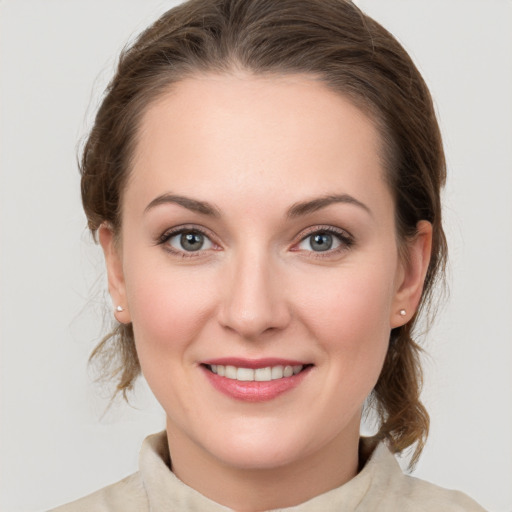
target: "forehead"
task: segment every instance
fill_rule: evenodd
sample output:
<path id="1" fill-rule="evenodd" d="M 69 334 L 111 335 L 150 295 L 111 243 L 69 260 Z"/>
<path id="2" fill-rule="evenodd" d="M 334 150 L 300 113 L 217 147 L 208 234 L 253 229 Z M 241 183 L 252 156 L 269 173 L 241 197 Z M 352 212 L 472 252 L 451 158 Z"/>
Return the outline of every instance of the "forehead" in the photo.
<path id="1" fill-rule="evenodd" d="M 336 192 L 357 192 L 372 195 L 372 181 L 377 186 L 373 193 L 381 193 L 384 183 L 381 159 L 381 139 L 373 121 L 343 95 L 334 92 L 314 77 L 298 75 L 278 76 L 258 76 L 240 73 L 225 75 L 200 75 L 177 82 L 163 95 L 149 106 L 141 120 L 127 195 L 135 189 L 148 201 L 158 192 L 174 192 L 177 187 L 180 193 L 193 194 L 235 193 L 251 189 L 255 195 L 262 182 L 280 191 L 279 197 L 283 199 L 294 192 L 317 194 Z"/>

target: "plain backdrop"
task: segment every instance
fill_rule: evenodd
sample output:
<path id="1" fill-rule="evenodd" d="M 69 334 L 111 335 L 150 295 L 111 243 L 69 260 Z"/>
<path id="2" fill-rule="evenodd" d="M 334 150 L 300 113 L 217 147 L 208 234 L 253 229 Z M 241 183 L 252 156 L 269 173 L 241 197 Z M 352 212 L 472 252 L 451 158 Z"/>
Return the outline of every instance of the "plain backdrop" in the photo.
<path id="1" fill-rule="evenodd" d="M 1 380 L 0 511 L 27 512 L 43 510 L 81 496 L 136 471 L 139 445 L 146 435 L 164 428 L 164 415 L 142 383 L 132 408 L 118 403 L 105 413 L 108 401 L 87 369 L 87 356 L 103 331 L 104 315 L 111 316 L 100 252 L 85 230 L 85 218 L 81 210 L 76 155 L 77 144 L 86 133 L 121 46 L 164 11 L 178 2 L 153 0 L 6 0 L 0 2 L 0 109 L 0 203 L 1 223 L 0 290 Z M 450 251 L 450 297 L 440 313 L 436 326 L 423 341 L 428 352 L 424 398 L 432 417 L 431 436 L 415 474 L 445 487 L 462 489 L 491 511 L 512 511 L 512 2 L 507 0 L 361 0 L 357 3 L 399 38 L 423 72 L 435 99 L 446 146 L 449 177 L 444 200 Z"/>

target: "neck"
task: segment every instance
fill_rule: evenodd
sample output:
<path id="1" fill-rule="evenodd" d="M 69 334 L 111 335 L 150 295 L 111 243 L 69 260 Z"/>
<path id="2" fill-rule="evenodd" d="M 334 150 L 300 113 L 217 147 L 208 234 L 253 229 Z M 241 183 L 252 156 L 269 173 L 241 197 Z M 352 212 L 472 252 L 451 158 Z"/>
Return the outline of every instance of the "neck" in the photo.
<path id="1" fill-rule="evenodd" d="M 358 429 L 349 436 L 340 436 L 325 444 L 322 449 L 297 461 L 277 467 L 265 468 L 244 468 L 228 465 L 213 456 L 168 424 L 167 434 L 171 455 L 173 471 L 179 479 L 211 500 L 240 512 L 251 512 L 295 506 L 345 483 L 357 475 L 359 434 Z"/>

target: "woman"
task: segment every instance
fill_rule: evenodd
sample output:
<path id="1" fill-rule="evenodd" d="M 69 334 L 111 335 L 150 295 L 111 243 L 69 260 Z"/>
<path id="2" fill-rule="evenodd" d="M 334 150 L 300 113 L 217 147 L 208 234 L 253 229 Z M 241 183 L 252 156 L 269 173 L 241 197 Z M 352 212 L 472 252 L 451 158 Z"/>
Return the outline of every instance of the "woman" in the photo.
<path id="1" fill-rule="evenodd" d="M 414 446 L 414 464 L 428 435 L 428 415 L 420 400 L 419 348 L 411 337 L 420 309 L 427 308 L 447 255 L 441 220 L 440 191 L 445 179 L 443 148 L 429 92 L 410 58 L 392 36 L 349 2 L 341 0 L 193 0 L 166 13 L 124 53 L 96 118 L 82 157 L 82 197 L 90 228 L 103 248 L 118 328 L 96 348 L 93 357 L 109 361 L 112 351 L 122 357 L 122 366 L 111 371 L 119 376 L 118 390 L 126 394 L 141 370 L 167 415 L 166 432 L 147 439 L 141 451 L 140 472 L 60 510 L 272 510 L 483 510 L 470 498 L 403 475 L 392 455 Z M 376 436 L 360 440 L 360 422 L 365 405 L 377 411 L 380 421 Z"/>

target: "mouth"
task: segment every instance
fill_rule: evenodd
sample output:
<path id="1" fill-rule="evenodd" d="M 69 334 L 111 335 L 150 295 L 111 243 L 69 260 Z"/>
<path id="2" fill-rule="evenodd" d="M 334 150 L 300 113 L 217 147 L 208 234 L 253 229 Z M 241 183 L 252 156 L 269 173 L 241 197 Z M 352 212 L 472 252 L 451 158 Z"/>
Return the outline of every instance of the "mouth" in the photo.
<path id="1" fill-rule="evenodd" d="M 309 363 L 302 363 L 298 361 L 289 361 L 274 359 L 246 360 L 234 359 L 227 359 L 207 361 L 200 364 L 207 378 L 216 390 L 233 399 L 249 402 L 260 402 L 272 400 L 278 396 L 297 387 L 306 377 L 314 365 Z"/>
<path id="2" fill-rule="evenodd" d="M 239 366 L 216 364 L 206 364 L 205 367 L 211 372 L 221 377 L 242 382 L 266 382 L 291 377 L 298 374 L 311 365 L 280 365 L 268 366 L 256 369 Z"/>

